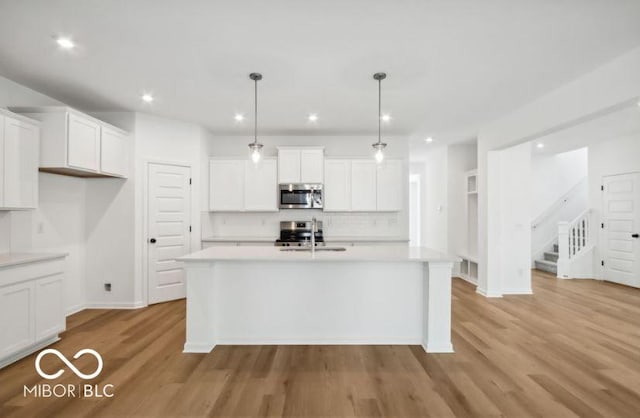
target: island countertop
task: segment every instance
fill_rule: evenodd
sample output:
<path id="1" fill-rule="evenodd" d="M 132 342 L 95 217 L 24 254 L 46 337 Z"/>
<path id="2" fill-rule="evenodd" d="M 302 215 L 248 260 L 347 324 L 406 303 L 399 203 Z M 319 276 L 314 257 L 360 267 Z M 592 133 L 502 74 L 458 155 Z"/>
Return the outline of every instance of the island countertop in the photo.
<path id="1" fill-rule="evenodd" d="M 335 261 L 398 262 L 460 262 L 461 258 L 423 247 L 377 246 L 367 246 L 345 247 L 345 251 L 315 251 L 314 255 L 309 251 L 281 251 L 283 247 L 248 246 L 237 247 L 233 246 L 221 246 L 219 247 L 211 247 L 176 259 L 185 262 L 244 261 L 312 262 Z M 323 248 L 336 248 L 329 246 Z M 297 247 L 284 247 L 289 249 Z"/>

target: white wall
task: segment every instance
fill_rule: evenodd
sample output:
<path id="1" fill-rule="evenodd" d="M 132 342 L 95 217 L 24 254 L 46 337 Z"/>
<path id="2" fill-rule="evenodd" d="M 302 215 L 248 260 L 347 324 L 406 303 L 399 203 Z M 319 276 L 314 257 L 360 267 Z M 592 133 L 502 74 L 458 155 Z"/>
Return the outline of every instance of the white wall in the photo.
<path id="1" fill-rule="evenodd" d="M 589 205 L 593 213 L 595 224 L 598 225 L 602 222 L 602 194 L 600 188 L 604 176 L 635 172 L 640 172 L 640 133 L 626 137 L 608 140 L 589 146 L 589 163 L 588 167 L 589 177 Z M 600 264 L 602 257 L 600 253 L 601 244 L 604 238 L 601 231 L 596 238 L 598 240 L 595 248 L 593 262 L 593 271 L 598 279 L 603 277 L 602 268 Z"/>
<path id="2" fill-rule="evenodd" d="M 68 313 L 83 308 L 85 300 L 85 245 L 85 221 L 86 180 L 76 178 L 39 173 L 39 208 L 33 211 L 0 212 L 0 251 L 25 252 L 59 252 L 68 253 L 66 260 L 65 293 L 65 306 Z M 0 76 L 0 107 L 19 106 L 42 106 L 61 105 L 61 102 Z"/>
<path id="3" fill-rule="evenodd" d="M 322 221 L 325 235 L 328 239 L 349 236 L 369 237 L 374 236 L 397 237 L 408 239 L 409 171 L 408 158 L 408 138 L 384 139 L 388 144 L 385 153 L 386 158 L 399 158 L 405 160 L 403 192 L 404 200 L 403 211 L 396 213 L 325 213 L 321 211 L 297 210 L 283 210 L 272 213 L 207 213 L 206 202 L 203 202 L 202 225 L 202 236 L 255 236 L 275 238 L 279 235 L 279 222 L 283 220 L 306 220 L 313 216 Z M 266 136 L 259 139 L 264 145 L 264 155 L 268 157 L 277 157 L 277 146 L 325 146 L 325 157 L 337 157 L 372 158 L 372 139 L 368 136 Z M 208 156 L 219 157 L 232 157 L 249 158 L 248 145 L 251 139 L 243 137 L 220 137 L 207 135 L 205 147 Z M 208 181 L 208 168 L 203 168 L 204 181 Z M 203 195 L 206 199 L 208 192 L 208 186 Z M 208 165 L 208 158 L 202 161 Z"/>
<path id="4" fill-rule="evenodd" d="M 466 173 L 476 168 L 477 164 L 477 148 L 476 144 L 461 144 L 449 146 L 447 170 L 448 176 L 448 202 L 447 206 L 448 222 L 448 252 L 454 254 L 460 254 L 472 257 L 477 256 L 477 242 L 469 242 L 467 211 L 468 198 L 467 194 Z"/>
<path id="5" fill-rule="evenodd" d="M 550 154 L 535 153 L 535 147 L 532 159 L 532 206 L 531 208 L 532 220 L 536 219 L 581 181 L 587 177 L 588 173 L 588 149 L 586 147 L 558 154 Z"/>
<path id="6" fill-rule="evenodd" d="M 134 259 L 135 263 L 135 280 L 133 284 L 133 300 L 136 305 L 144 303 L 147 298 L 147 267 L 144 263 L 144 255 L 147 250 L 147 240 L 144 209 L 144 204 L 146 192 L 147 168 L 148 162 L 163 162 L 183 164 L 191 166 L 191 174 L 193 180 L 191 198 L 191 220 L 192 224 L 191 245 L 191 251 L 199 250 L 201 241 L 200 226 L 201 192 L 203 188 L 201 176 L 203 172 L 202 164 L 203 160 L 202 155 L 207 152 L 204 148 L 206 132 L 197 125 L 154 116 L 142 113 L 135 113 L 135 120 L 135 225 L 132 238 L 135 243 Z"/>
<path id="7" fill-rule="evenodd" d="M 480 130 L 478 138 L 479 203 L 479 250 L 480 256 L 479 287 L 496 296 L 501 295 L 500 234 L 502 227 L 498 208 L 501 200 L 499 166 L 499 150 L 513 145 L 522 143 L 583 122 L 595 118 L 622 106 L 636 102 L 640 96 L 640 47 L 622 56 L 514 111 Z M 526 247 L 530 244 L 530 238 L 523 235 L 522 240 L 514 245 Z M 523 264 L 521 268 L 529 268 Z"/>

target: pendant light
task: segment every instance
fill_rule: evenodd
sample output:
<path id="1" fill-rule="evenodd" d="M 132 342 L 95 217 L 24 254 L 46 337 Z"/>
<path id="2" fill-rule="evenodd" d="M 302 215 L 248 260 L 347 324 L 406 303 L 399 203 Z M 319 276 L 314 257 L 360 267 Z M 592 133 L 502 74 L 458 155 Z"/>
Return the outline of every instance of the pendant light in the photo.
<path id="1" fill-rule="evenodd" d="M 254 100 L 255 98 L 254 107 L 254 142 L 248 144 L 251 154 L 251 158 L 254 164 L 258 164 L 261 158 L 261 151 L 264 144 L 258 143 L 257 136 L 257 116 L 258 112 L 257 93 L 257 82 L 262 79 L 262 75 L 259 73 L 251 73 L 249 76 L 250 79 L 254 81 Z"/>
<path id="2" fill-rule="evenodd" d="M 378 141 L 371 146 L 376 150 L 374 155 L 377 163 L 382 163 L 384 159 L 384 155 L 383 150 L 386 148 L 387 144 L 382 142 L 381 137 L 381 121 L 382 117 L 381 112 L 381 81 L 386 78 L 386 73 L 379 72 L 374 74 L 373 78 L 378 81 Z"/>

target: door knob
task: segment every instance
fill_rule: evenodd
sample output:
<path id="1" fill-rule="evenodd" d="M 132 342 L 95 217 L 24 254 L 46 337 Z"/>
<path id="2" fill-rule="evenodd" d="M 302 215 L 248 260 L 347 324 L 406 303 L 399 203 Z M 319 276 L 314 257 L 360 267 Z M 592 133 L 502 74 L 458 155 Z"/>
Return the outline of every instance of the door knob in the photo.
<path id="1" fill-rule="evenodd" d="M 152 244 L 156 243 L 156 239 L 154 238 L 152 238 L 148 241 Z"/>
<path id="2" fill-rule="evenodd" d="M 640 236 L 640 234 L 636 233 L 634 233 L 633 235 L 632 233 L 632 238 L 639 238 Z"/>

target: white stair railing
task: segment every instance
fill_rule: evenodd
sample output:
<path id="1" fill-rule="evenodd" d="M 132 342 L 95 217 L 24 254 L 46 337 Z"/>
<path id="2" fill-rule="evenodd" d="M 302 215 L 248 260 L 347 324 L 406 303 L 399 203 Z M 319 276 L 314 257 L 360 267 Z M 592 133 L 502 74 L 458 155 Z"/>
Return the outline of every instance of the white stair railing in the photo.
<path id="1" fill-rule="evenodd" d="M 590 246 L 592 242 L 592 220 L 591 211 L 587 210 L 581 214 L 571 222 L 558 222 L 558 250 L 559 254 L 558 261 L 558 277 L 568 277 L 571 261 Z"/>

